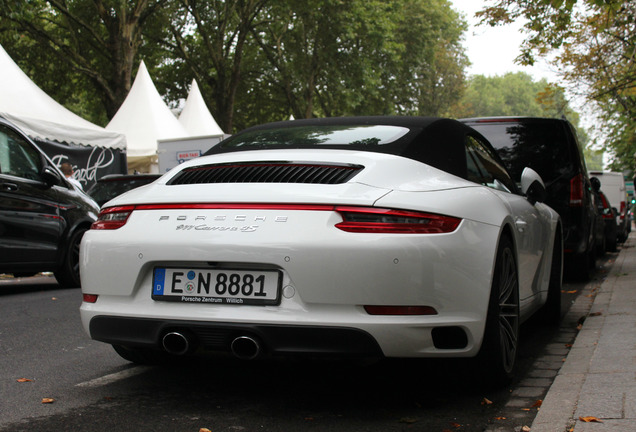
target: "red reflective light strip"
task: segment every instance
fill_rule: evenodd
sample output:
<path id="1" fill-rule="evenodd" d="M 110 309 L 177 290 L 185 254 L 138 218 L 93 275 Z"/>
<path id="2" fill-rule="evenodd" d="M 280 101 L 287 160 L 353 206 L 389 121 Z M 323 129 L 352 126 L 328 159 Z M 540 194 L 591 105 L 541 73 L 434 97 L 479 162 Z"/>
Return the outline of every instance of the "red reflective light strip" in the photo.
<path id="1" fill-rule="evenodd" d="M 294 210 L 317 211 L 334 211 L 334 205 L 293 204 L 278 204 L 256 203 L 175 203 L 173 204 L 144 204 L 132 206 L 134 210 L 160 210 L 183 209 L 242 209 L 253 210 Z"/>
<path id="2" fill-rule="evenodd" d="M 364 308 L 369 315 L 397 315 L 401 316 L 426 315 L 437 315 L 438 313 L 433 307 L 427 306 L 383 306 L 365 305 Z"/>
<path id="3" fill-rule="evenodd" d="M 454 231 L 462 219 L 446 216 L 402 210 L 386 209 L 370 207 L 340 206 L 314 204 L 278 204 L 256 203 L 171 203 L 169 204 L 147 204 L 113 207 L 103 209 L 97 221 L 92 225 L 91 229 L 102 230 L 117 229 L 126 224 L 129 215 L 135 210 L 221 209 L 260 210 L 324 211 L 336 211 L 342 214 L 345 220 L 347 214 L 369 217 L 377 217 L 378 221 L 369 220 L 361 221 L 345 221 L 338 223 L 336 227 L 346 232 L 369 233 L 415 233 L 419 234 L 430 233 L 446 233 Z M 381 222 L 381 219 L 386 217 L 397 219 L 398 222 Z M 121 219 L 109 219 L 109 215 L 113 215 L 122 213 Z M 415 223 L 400 222 L 400 218 L 406 220 L 419 220 Z"/>
<path id="4" fill-rule="evenodd" d="M 83 301 L 87 303 L 96 303 L 97 299 L 98 299 L 98 295 L 88 294 L 83 294 Z"/>
<path id="5" fill-rule="evenodd" d="M 623 220 L 625 219 L 625 213 L 626 203 L 625 201 L 621 201 L 620 206 L 620 219 Z"/>

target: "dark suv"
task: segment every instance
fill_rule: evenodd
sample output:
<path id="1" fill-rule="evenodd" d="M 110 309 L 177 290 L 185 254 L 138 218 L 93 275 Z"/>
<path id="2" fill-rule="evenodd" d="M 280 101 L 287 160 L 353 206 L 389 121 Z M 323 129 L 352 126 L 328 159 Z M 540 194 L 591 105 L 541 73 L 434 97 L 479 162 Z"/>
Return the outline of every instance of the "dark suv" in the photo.
<path id="1" fill-rule="evenodd" d="M 475 129 L 488 139 L 498 152 L 515 180 L 519 183 L 523 167 L 530 167 L 540 175 L 546 184 L 547 196 L 545 203 L 560 214 L 563 226 L 565 260 L 565 270 L 572 277 L 586 280 L 591 277 L 595 264 L 595 235 L 597 219 L 594 197 L 581 149 L 579 145 L 574 127 L 566 120 L 547 118 L 529 118 L 490 117 L 492 118 L 473 118 L 460 120 Z"/>
<path id="2" fill-rule="evenodd" d="M 107 202 L 119 195 L 136 188 L 150 183 L 161 177 L 161 174 L 129 174 L 125 175 L 119 174 L 110 174 L 99 179 L 87 190 L 87 194 L 91 196 L 96 201 L 99 206 L 103 206 Z"/>
<path id="3" fill-rule="evenodd" d="M 0 118 L 0 273 L 12 273 L 15 277 L 28 276 L 41 272 L 52 271 L 60 285 L 67 287 L 79 287 L 79 249 L 82 236 L 96 218 L 99 210 L 97 204 L 80 190 L 71 184 L 57 168 L 33 142 L 8 121 Z"/>

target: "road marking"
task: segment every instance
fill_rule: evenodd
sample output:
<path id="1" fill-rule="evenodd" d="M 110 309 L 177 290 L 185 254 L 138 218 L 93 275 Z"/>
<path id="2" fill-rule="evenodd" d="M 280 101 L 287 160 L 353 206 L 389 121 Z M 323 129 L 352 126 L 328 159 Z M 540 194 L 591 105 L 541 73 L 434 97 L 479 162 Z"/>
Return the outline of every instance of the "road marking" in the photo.
<path id="1" fill-rule="evenodd" d="M 97 387 L 106 385 L 114 382 L 132 377 L 138 375 L 147 371 L 152 368 L 149 366 L 137 366 L 125 370 L 88 381 L 80 383 L 75 385 L 77 387 Z"/>

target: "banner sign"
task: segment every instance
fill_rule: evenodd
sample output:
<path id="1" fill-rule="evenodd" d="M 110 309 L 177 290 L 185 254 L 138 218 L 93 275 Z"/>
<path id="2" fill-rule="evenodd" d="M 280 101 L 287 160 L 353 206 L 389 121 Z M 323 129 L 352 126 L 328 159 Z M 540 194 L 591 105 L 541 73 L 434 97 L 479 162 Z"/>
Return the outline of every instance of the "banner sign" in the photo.
<path id="1" fill-rule="evenodd" d="M 58 168 L 65 162 L 69 162 L 72 166 L 74 171 L 73 177 L 80 182 L 84 190 L 86 190 L 95 183 L 97 179 L 109 174 L 127 174 L 127 169 L 126 154 L 126 150 L 83 146 L 39 140 L 35 140 L 38 145 L 47 155 Z"/>

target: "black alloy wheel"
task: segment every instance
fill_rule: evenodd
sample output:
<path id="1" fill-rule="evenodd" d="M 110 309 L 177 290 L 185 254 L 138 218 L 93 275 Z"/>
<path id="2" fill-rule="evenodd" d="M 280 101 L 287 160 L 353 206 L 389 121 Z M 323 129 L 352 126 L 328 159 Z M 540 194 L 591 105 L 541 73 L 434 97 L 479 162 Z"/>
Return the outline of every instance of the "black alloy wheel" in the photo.
<path id="1" fill-rule="evenodd" d="M 480 352 L 477 358 L 481 371 L 485 372 L 488 383 L 496 386 L 507 385 L 512 378 L 516 362 L 519 339 L 519 288 L 517 266 L 516 260 L 511 240 L 507 237 L 503 237 L 498 248 L 484 336 Z"/>

